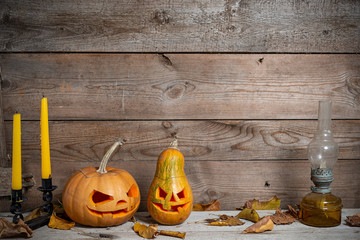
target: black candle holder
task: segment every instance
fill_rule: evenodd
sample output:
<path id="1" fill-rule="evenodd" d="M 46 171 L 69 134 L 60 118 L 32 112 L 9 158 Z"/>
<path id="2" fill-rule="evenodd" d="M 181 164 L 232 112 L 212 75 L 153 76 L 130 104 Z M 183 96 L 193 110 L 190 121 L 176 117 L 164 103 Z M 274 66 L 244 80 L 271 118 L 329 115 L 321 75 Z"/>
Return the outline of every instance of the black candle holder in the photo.
<path id="1" fill-rule="evenodd" d="M 53 210 L 52 197 L 53 199 L 52 191 L 53 191 L 58 187 L 53 185 L 52 184 L 52 178 L 48 178 L 50 179 L 42 179 L 42 186 L 37 189 L 42 192 L 43 192 L 43 201 L 45 202 L 42 208 L 44 209 L 42 210 L 50 215 L 52 214 Z"/>
<path id="2" fill-rule="evenodd" d="M 20 219 L 24 220 L 23 213 L 22 215 L 21 208 L 21 203 L 26 200 L 26 198 L 22 196 L 22 189 L 18 190 L 11 189 L 11 202 L 10 211 L 13 215 L 14 213 L 13 219 L 13 223 L 18 223 L 19 219 Z"/>
<path id="3" fill-rule="evenodd" d="M 42 179 L 42 186 L 37 189 L 42 192 L 43 192 L 43 201 L 45 202 L 42 207 L 42 212 L 45 212 L 46 214 L 27 221 L 25 223 L 33 230 L 34 230 L 43 226 L 47 225 L 49 223 L 54 207 L 53 209 L 52 198 L 53 198 L 52 191 L 53 191 L 58 187 L 53 185 L 52 184 L 52 178 L 48 178 L 50 179 Z"/>

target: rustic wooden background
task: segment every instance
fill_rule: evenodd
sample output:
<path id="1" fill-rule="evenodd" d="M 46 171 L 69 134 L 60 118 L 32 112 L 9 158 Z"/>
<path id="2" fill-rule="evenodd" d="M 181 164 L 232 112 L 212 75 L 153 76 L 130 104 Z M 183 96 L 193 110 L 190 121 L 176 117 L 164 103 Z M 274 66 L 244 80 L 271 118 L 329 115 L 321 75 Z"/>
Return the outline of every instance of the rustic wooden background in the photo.
<path id="1" fill-rule="evenodd" d="M 142 196 L 141 211 L 146 210 L 145 200 L 155 169 L 157 157 L 176 134 L 186 161 L 185 170 L 193 190 L 196 203 L 219 199 L 224 210 L 240 207 L 247 200 L 255 198 L 264 200 L 276 195 L 282 200 L 282 206 L 299 203 L 310 187 L 310 166 L 306 154 L 307 145 L 316 131 L 318 100 L 333 100 L 333 131 L 340 148 L 339 160 L 335 166 L 335 180 L 332 184 L 333 192 L 342 198 L 344 207 L 360 207 L 360 2 L 351 0 L 335 1 L 288 1 L 284 0 L 266 1 L 235 0 L 129 1 L 102 0 L 70 1 L 24 1 L 2 0 L 0 4 L 0 72 L 1 87 L 0 106 L 0 147 L 1 153 L 0 170 L 0 211 L 8 211 L 11 183 L 12 115 L 17 111 L 22 114 L 22 144 L 23 172 L 27 174 L 27 187 L 24 194 L 30 199 L 22 205 L 25 210 L 39 205 L 41 194 L 35 189 L 40 183 L 40 102 L 43 95 L 48 98 L 51 155 L 53 179 L 58 188 L 55 192 L 55 199 L 61 199 L 61 191 L 67 179 L 77 170 L 87 166 L 97 166 L 104 153 L 112 144 L 115 136 L 129 140 L 114 156 L 108 165 L 128 170 L 139 184 Z"/>

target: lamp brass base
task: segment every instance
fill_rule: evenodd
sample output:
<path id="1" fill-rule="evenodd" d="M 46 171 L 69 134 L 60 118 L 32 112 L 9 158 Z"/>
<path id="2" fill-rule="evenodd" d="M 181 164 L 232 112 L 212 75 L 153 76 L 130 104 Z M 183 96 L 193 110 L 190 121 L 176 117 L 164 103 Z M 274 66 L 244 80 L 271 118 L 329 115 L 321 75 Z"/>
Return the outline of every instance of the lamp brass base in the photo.
<path id="1" fill-rule="evenodd" d="M 341 212 L 342 206 L 341 199 L 335 196 L 331 193 L 321 193 L 311 192 L 304 197 L 301 202 L 300 207 L 299 219 L 302 223 L 310 226 L 319 227 L 330 227 L 337 226 L 341 224 Z"/>

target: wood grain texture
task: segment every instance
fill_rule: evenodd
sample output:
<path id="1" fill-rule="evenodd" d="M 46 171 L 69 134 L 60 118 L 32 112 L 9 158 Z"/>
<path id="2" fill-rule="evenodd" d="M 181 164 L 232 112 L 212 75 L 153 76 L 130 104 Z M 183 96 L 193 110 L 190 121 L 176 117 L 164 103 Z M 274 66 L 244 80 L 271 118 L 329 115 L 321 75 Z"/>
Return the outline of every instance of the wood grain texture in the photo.
<path id="1" fill-rule="evenodd" d="M 169 145 L 175 134 L 179 139 L 179 147 L 186 157 L 186 161 L 234 161 L 241 160 L 245 161 L 256 160 L 288 160 L 307 159 L 307 146 L 316 131 L 317 122 L 312 120 L 305 121 L 301 120 L 278 120 L 274 121 L 78 121 L 74 122 L 68 121 L 51 121 L 49 125 L 51 156 L 52 161 L 65 162 L 98 162 L 113 143 L 116 136 L 128 140 L 121 150 L 121 159 L 127 161 L 137 160 L 142 161 L 156 161 L 161 151 Z M 360 120 L 335 120 L 332 125 L 334 136 L 340 147 L 340 159 L 349 159 L 360 160 Z M 36 159 L 40 159 L 40 123 L 36 121 L 23 121 L 22 126 L 22 149 L 23 161 L 27 162 Z M 8 151 L 11 151 L 11 122 L 6 122 L 6 130 Z"/>
<path id="2" fill-rule="evenodd" d="M 0 167 L 0 179 L 1 183 L 0 188 L 0 197 L 6 196 L 10 196 L 11 194 L 12 175 L 12 169 L 10 168 L 6 168 Z"/>
<path id="3" fill-rule="evenodd" d="M 272 231 L 267 231 L 263 233 L 253 234 L 242 234 L 243 231 L 254 223 L 247 220 L 241 219 L 245 225 L 228 227 L 207 226 L 205 219 L 214 219 L 221 215 L 235 216 L 241 211 L 192 212 L 187 220 L 182 224 L 175 226 L 159 225 L 158 230 L 174 231 L 178 231 L 182 233 L 186 233 L 186 240 L 213 240 L 217 239 L 236 240 L 240 239 L 243 240 L 300 240 L 304 239 L 319 240 L 359 240 L 359 231 L 357 227 L 352 227 L 344 223 L 347 216 L 351 216 L 356 214 L 360 209 L 342 209 L 341 222 L 339 226 L 327 228 L 312 227 L 303 224 L 298 221 L 287 225 L 275 225 Z M 72 240 L 97 239 L 102 238 L 136 240 L 142 239 L 138 234 L 134 233 L 133 229 L 134 223 L 129 221 L 120 225 L 107 228 L 92 228 L 80 225 L 67 231 L 44 227 L 34 230 L 34 239 L 48 239 L 50 235 L 52 239 L 60 240 L 63 239 Z M 138 223 L 147 225 L 155 223 L 147 212 L 137 212 L 134 216 Z M 262 217 L 274 214 L 275 210 L 257 210 L 260 217 Z M 11 222 L 11 217 L 6 213 L 0 214 L 0 217 L 5 217 Z M 159 235 L 156 239 L 178 239 Z"/>
<path id="4" fill-rule="evenodd" d="M 157 1 L 119 1 L 115 0 L 103 1 L 92 0 L 80 1 L 22 1 L 2 0 L 0 4 L 0 14 L 1 18 L 0 31 L 0 51 L 7 52 L 52 52 L 56 51 L 95 52 L 112 52 L 116 51 L 125 52 L 327 52 L 360 52 L 360 5 L 358 1 L 346 0 L 336 3 L 330 0 L 320 1 L 288 1 L 284 0 L 268 1 L 255 1 L 247 0 L 243 1 L 229 0 L 213 1 L 209 0 Z"/>
<path id="5" fill-rule="evenodd" d="M 38 120 L 40 115 L 40 100 L 44 94 L 48 99 L 50 120 L 85 120 L 157 119 L 317 119 L 318 101 L 328 99 L 333 100 L 333 119 L 360 119 L 360 56 L 345 54 L 310 55 L 296 54 L 173 54 L 160 55 L 151 54 L 1 54 L 0 61 L 2 70 L 4 117 L 9 121 L 15 111 L 21 112 L 23 120 Z"/>
<path id="6" fill-rule="evenodd" d="M 310 191 L 310 186 L 313 185 L 310 179 L 310 164 L 307 160 L 289 161 L 254 161 L 250 162 L 238 161 L 185 161 L 185 172 L 192 188 L 195 202 L 207 202 L 214 199 L 219 199 L 221 203 L 221 209 L 226 210 L 232 210 L 238 207 L 242 207 L 245 201 L 255 198 L 262 200 L 266 200 L 276 195 L 282 200 L 281 205 L 284 209 L 289 204 L 295 204 L 300 203 L 302 197 Z M 334 167 L 334 173 L 335 179 L 331 186 L 334 194 L 342 198 L 344 207 L 360 207 L 359 201 L 360 195 L 358 184 L 360 180 L 360 165 L 358 160 L 339 160 Z M 119 151 L 115 156 L 113 161 L 109 161 L 109 166 L 127 170 L 135 179 L 139 186 L 141 194 L 141 202 L 140 211 L 146 211 L 146 200 L 149 188 L 155 172 L 156 165 L 156 161 L 123 161 L 115 160 L 122 154 Z M 53 183 L 59 187 L 54 192 L 54 201 L 61 200 L 61 192 L 67 180 L 74 172 L 87 166 L 91 166 L 98 167 L 99 162 L 69 162 L 65 160 L 63 161 L 53 161 L 52 165 Z M 31 169 L 34 174 L 34 178 L 38 185 L 28 190 L 26 194 L 28 201 L 24 202 L 23 209 L 28 209 L 37 206 L 41 200 L 41 193 L 35 188 L 41 183 L 40 160 L 35 159 L 28 161 L 24 165 L 24 171 Z M 5 202 L 0 201 L 1 211 L 8 211 L 8 206 Z M 40 171 L 33 171 L 38 168 Z"/>
<path id="7" fill-rule="evenodd" d="M 12 182 L 12 168 L 6 168 L 0 167 L 0 198 L 1 198 L 5 197 L 10 198 L 11 194 Z M 35 185 L 35 181 L 33 177 L 32 173 L 22 171 L 22 187 L 24 191 L 27 191 L 27 189 L 32 187 Z"/>
<path id="8" fill-rule="evenodd" d="M 6 146 L 5 128 L 4 121 L 3 107 L 2 100 L 2 92 L 1 83 L 0 86 L 0 167 L 6 167 L 10 165 L 10 163 L 7 155 Z M 1 75 L 1 65 L 0 68 L 0 83 L 2 82 Z"/>

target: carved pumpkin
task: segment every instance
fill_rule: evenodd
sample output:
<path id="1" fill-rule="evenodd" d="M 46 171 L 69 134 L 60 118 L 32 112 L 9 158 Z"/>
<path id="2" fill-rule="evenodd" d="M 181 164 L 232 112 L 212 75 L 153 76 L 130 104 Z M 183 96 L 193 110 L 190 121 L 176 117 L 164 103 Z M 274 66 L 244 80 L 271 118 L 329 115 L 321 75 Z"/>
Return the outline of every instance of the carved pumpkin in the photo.
<path id="1" fill-rule="evenodd" d="M 191 213 L 193 205 L 193 197 L 192 192 L 184 171 L 184 157 L 177 147 L 177 141 L 176 139 L 170 144 L 172 145 L 161 153 L 158 159 L 157 166 L 154 178 L 149 190 L 147 202 L 147 208 L 153 219 L 162 224 L 171 225 L 179 224 L 185 221 Z"/>
<path id="2" fill-rule="evenodd" d="M 115 149 L 125 143 L 120 139 L 117 140 L 105 155 L 100 165 L 99 169 L 92 167 L 86 167 L 72 175 L 65 185 L 62 196 L 63 207 L 68 216 L 74 221 L 81 224 L 97 227 L 103 227 L 117 225 L 124 223 L 132 217 L 138 209 L 140 202 L 140 194 L 138 186 L 135 180 L 127 171 L 114 168 L 106 167 L 108 160 Z"/>

